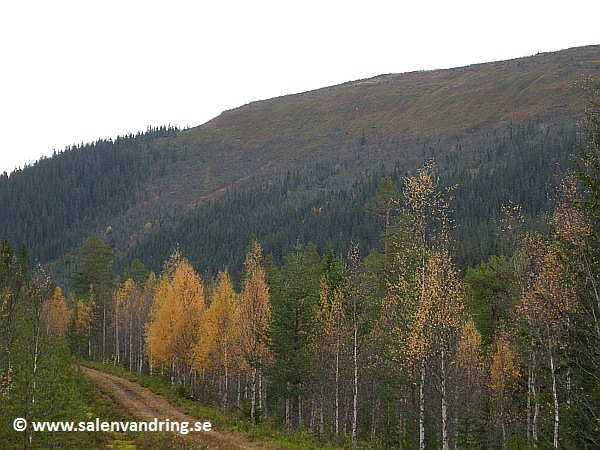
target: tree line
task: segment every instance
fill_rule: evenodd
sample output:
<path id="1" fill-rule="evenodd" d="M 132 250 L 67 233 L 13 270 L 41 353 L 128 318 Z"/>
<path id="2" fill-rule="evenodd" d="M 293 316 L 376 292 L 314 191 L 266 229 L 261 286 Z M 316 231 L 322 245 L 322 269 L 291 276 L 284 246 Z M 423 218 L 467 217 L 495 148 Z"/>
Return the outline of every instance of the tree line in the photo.
<path id="1" fill-rule="evenodd" d="M 366 251 L 353 243 L 342 256 L 331 250 L 320 253 L 316 245 L 296 243 L 280 260 L 265 252 L 257 239 L 249 240 L 238 289 L 227 269 L 200 275 L 177 247 L 156 276 L 137 259 L 118 276 L 111 272 L 115 254 L 98 236 L 91 236 L 79 250 L 79 263 L 67 298 L 39 272 L 25 283 L 26 250 L 15 256 L 6 242 L 3 249 L 1 355 L 2 402 L 38 409 L 41 371 L 38 361 L 49 361 L 61 347 L 52 340 L 61 335 L 78 357 L 120 364 L 135 372 L 163 376 L 193 398 L 249 420 L 314 433 L 325 440 L 384 448 L 596 448 L 600 443 L 598 420 L 600 413 L 600 296 L 597 288 L 600 277 L 598 230 L 600 207 L 600 96 L 598 84 L 588 84 L 590 99 L 583 125 L 586 139 L 576 159 L 575 172 L 564 176 L 552 194 L 552 207 L 539 231 L 529 228 L 521 205 L 509 202 L 500 208 L 498 253 L 461 273 L 456 266 L 451 203 L 457 188 L 443 188 L 434 159 L 397 181 L 385 176 L 365 208 L 373 219 L 381 222 L 380 246 Z M 26 350 L 16 352 L 20 341 Z"/>
<path id="2" fill-rule="evenodd" d="M 382 222 L 381 246 L 365 254 L 354 244 L 342 258 L 331 250 L 320 255 L 315 244 L 297 245 L 278 263 L 272 254 L 265 255 L 256 238 L 249 243 L 238 292 L 225 268 L 215 277 L 199 275 L 177 249 L 165 263 L 160 275 L 149 274 L 138 260 L 114 284 L 106 270 L 110 265 L 110 250 L 97 238 L 90 238 L 74 286 L 79 286 L 74 343 L 79 354 L 95 359 L 111 359 L 134 370 L 165 376 L 201 402 L 212 404 L 227 412 L 245 415 L 250 422 L 269 421 L 285 428 L 307 430 L 326 439 L 355 443 L 367 441 L 382 447 L 413 448 L 592 448 L 598 445 L 598 363 L 600 303 L 598 293 L 598 184 L 600 165 L 598 131 L 599 106 L 596 94 L 586 115 L 587 144 L 581 148 L 576 173 L 565 175 L 553 194 L 553 207 L 544 233 L 527 228 L 522 206 L 512 203 L 503 206 L 500 221 L 502 252 L 460 274 L 454 262 L 450 204 L 454 188 L 442 188 L 434 159 L 402 179 L 402 191 L 391 178 L 381 178 L 376 194 L 367 204 L 368 213 Z M 85 260 L 100 266 L 87 268 Z"/>
<path id="3" fill-rule="evenodd" d="M 117 254 L 116 265 L 120 271 L 136 257 L 157 273 L 177 243 L 200 273 L 211 271 L 215 276 L 220 268 L 228 267 L 235 285 L 239 287 L 246 246 L 253 235 L 259 240 L 267 253 L 273 253 L 278 265 L 298 241 L 304 243 L 313 242 L 322 254 L 331 247 L 336 255 L 346 255 L 351 242 L 359 243 L 364 254 L 377 247 L 382 224 L 372 220 L 365 212 L 365 205 L 378 189 L 378 179 L 389 176 L 400 188 L 407 171 L 416 169 L 423 160 L 434 154 L 443 186 L 457 185 L 450 213 L 455 225 L 451 230 L 456 246 L 453 257 L 461 272 L 502 251 L 497 235 L 501 206 L 511 201 L 521 204 L 526 220 L 534 224 L 549 207 L 547 193 L 559 174 L 569 166 L 569 153 L 577 141 L 576 128 L 572 120 L 565 118 L 549 119 L 545 118 L 517 124 L 505 124 L 464 136 L 446 136 L 416 143 L 388 142 L 382 138 L 357 150 L 356 160 L 339 164 L 335 159 L 337 149 L 334 144 L 326 144 L 323 151 L 331 160 L 312 162 L 254 186 L 233 187 L 211 201 L 200 205 L 186 215 L 168 223 L 163 223 L 125 254 Z M 387 148 L 398 144 L 395 155 L 390 149 L 386 159 L 379 147 Z M 376 154 L 381 160 L 365 160 L 366 155 L 360 152 Z M 361 168 L 362 173 L 356 173 L 354 165 Z"/>
<path id="4" fill-rule="evenodd" d="M 75 421 L 86 419 L 82 390 L 83 381 L 71 367 L 71 351 L 69 347 L 68 337 L 71 320 L 71 309 L 60 287 L 56 286 L 40 266 L 32 268 L 27 250 L 24 246 L 15 253 L 6 239 L 0 245 L 0 424 L 0 440 L 4 448 L 53 448 L 84 445 L 80 438 L 64 433 L 47 433 L 35 434 L 29 429 L 21 433 L 12 430 L 13 419 L 22 418 L 28 421 Z"/>
<path id="5" fill-rule="evenodd" d="M 70 146 L 48 158 L 43 158 L 34 164 L 14 171 L 9 176 L 5 173 L 0 175 L 0 198 L 4 207 L 0 216 L 0 234 L 15 246 L 26 243 L 29 252 L 35 260 L 45 263 L 74 250 L 90 232 L 119 212 L 125 212 L 134 202 L 138 191 L 143 182 L 164 168 L 166 158 L 152 152 L 151 145 L 159 139 L 174 136 L 179 128 L 162 126 L 157 128 L 149 128 L 146 132 L 121 136 L 115 139 L 101 139 L 96 142 Z"/>

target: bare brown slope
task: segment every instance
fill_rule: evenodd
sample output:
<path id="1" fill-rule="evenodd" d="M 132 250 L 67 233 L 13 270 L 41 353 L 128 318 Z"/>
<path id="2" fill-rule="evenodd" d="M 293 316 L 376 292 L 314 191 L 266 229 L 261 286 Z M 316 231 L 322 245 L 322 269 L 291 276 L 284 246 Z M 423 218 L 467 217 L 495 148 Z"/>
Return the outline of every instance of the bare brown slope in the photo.
<path id="1" fill-rule="evenodd" d="M 126 230 L 127 244 L 132 246 L 159 225 L 231 188 L 254 184 L 293 172 L 306 170 L 307 165 L 323 162 L 341 166 L 340 183 L 352 183 L 361 172 L 398 161 L 409 170 L 422 162 L 424 141 L 429 145 L 440 137 L 474 135 L 492 127 L 511 122 L 515 124 L 534 118 L 581 117 L 584 103 L 582 90 L 576 85 L 583 75 L 600 75 L 600 46 L 588 46 L 500 62 L 475 65 L 455 69 L 383 75 L 308 92 L 255 102 L 223 113 L 204 125 L 181 132 L 175 137 L 160 141 L 147 151 L 157 152 L 172 161 L 162 176 L 149 180 L 135 207 L 109 225 Z M 360 145 L 364 129 L 367 145 Z M 439 148 L 442 157 L 450 148 Z"/>
<path id="2" fill-rule="evenodd" d="M 441 132 L 464 130 L 511 121 L 516 122 L 541 114 L 570 114 L 579 112 L 581 93 L 575 84 L 583 74 L 597 74 L 600 68 L 600 46 L 589 46 L 506 61 L 468 66 L 463 68 L 384 75 L 308 92 L 253 103 L 224 113 L 202 126 L 180 137 L 190 143 L 200 134 L 224 141 L 240 140 L 243 144 L 255 144 L 282 134 L 316 136 L 333 127 L 338 127 L 355 134 L 366 128 L 377 127 L 380 131 L 397 135 L 407 133 L 420 136 L 435 135 Z"/>

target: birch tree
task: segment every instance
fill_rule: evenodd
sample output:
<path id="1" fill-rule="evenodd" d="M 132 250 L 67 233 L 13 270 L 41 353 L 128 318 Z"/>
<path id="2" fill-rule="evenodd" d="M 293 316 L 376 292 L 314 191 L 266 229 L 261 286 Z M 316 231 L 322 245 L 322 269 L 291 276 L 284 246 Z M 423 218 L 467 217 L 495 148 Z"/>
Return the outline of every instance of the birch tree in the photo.
<path id="1" fill-rule="evenodd" d="M 313 368 L 319 367 L 323 372 L 316 381 L 319 388 L 316 392 L 318 404 L 319 426 L 319 436 L 323 436 L 325 432 L 325 415 L 327 410 L 332 411 L 333 419 L 333 433 L 336 437 L 340 432 L 340 412 L 343 354 L 344 348 L 347 344 L 347 338 L 346 319 L 343 302 L 343 291 L 341 286 L 330 286 L 327 282 L 325 276 L 321 280 L 321 289 L 319 295 L 319 303 L 315 308 L 315 328 L 316 332 L 311 335 L 309 343 L 312 355 Z M 330 399 L 332 403 L 329 408 L 325 403 Z"/>
<path id="2" fill-rule="evenodd" d="M 47 299 L 42 305 L 42 310 L 41 312 L 46 334 L 51 337 L 64 337 L 68 330 L 71 319 L 71 312 L 68 307 L 64 296 L 60 287 L 55 287 L 53 294 L 51 299 Z"/>
<path id="3" fill-rule="evenodd" d="M 501 446 L 503 450 L 507 449 L 507 440 L 509 432 L 508 427 L 514 396 L 517 391 L 520 374 L 516 359 L 516 355 L 511 344 L 506 330 L 503 327 L 498 330 L 491 355 L 490 373 L 488 385 L 489 389 L 492 409 L 491 412 L 491 420 L 494 422 L 500 422 L 501 432 Z"/>
<path id="4" fill-rule="evenodd" d="M 157 280 L 154 273 L 150 273 L 143 287 L 141 295 L 137 298 L 137 302 L 130 304 L 130 316 L 132 320 L 132 333 L 130 337 L 130 371 L 134 366 L 139 376 L 141 375 L 146 359 L 145 337 L 146 325 L 149 319 L 156 288 L 157 284 Z"/>
<path id="5" fill-rule="evenodd" d="M 416 310 L 410 322 L 407 351 L 414 359 L 422 361 L 427 360 L 439 360 L 439 389 L 441 405 L 441 432 L 442 448 L 446 450 L 450 449 L 449 418 L 449 395 L 451 391 L 449 385 L 450 366 L 462 323 L 465 290 L 447 254 L 443 253 L 431 256 L 427 261 L 423 280 L 425 287 Z M 420 384 L 420 402 L 423 394 Z M 424 444 L 421 438 L 419 443 Z"/>
<path id="6" fill-rule="evenodd" d="M 407 277 L 414 284 L 412 288 L 403 287 L 402 291 L 411 293 L 414 297 L 408 300 L 412 305 L 412 311 L 407 311 L 407 353 L 416 363 L 418 376 L 419 432 L 419 449 L 425 449 L 425 387 L 427 379 L 427 361 L 432 349 L 430 340 L 433 336 L 426 327 L 433 317 L 450 319 L 452 315 L 445 307 L 462 309 L 462 296 L 460 287 L 450 260 L 448 250 L 450 241 L 448 232 L 449 228 L 448 205 L 444 192 L 440 188 L 434 160 L 428 160 L 414 175 L 405 177 L 403 193 L 406 207 L 403 212 L 406 225 L 412 231 L 415 241 L 408 241 L 409 252 L 417 254 L 417 275 Z M 447 417 L 445 382 L 442 382 L 442 439 L 444 448 L 448 446 Z M 440 349 L 440 368 L 444 380 L 447 366 L 447 347 L 444 343 Z M 447 277 L 448 285 L 442 287 L 436 277 L 440 275 Z M 442 330 L 456 329 L 455 323 L 452 319 Z M 457 302 L 445 302 L 448 296 Z"/>
<path id="7" fill-rule="evenodd" d="M 534 280 L 541 263 L 542 250 L 546 245 L 544 238 L 539 234 L 526 229 L 521 205 L 510 203 L 502 207 L 503 215 L 500 228 L 506 242 L 508 251 L 512 255 L 510 259 L 513 267 L 514 277 L 516 282 L 515 295 L 517 302 L 524 298 Z M 524 343 L 522 349 L 527 362 L 527 408 L 526 412 L 527 420 L 527 440 L 531 446 L 536 447 L 539 441 L 540 395 L 541 386 L 540 359 L 535 343 L 535 330 L 531 328 L 531 322 L 521 322 L 526 328 L 525 335 L 530 341 Z"/>
<path id="8" fill-rule="evenodd" d="M 61 292 L 52 282 L 39 265 L 32 273 L 22 260 L 21 273 L 23 284 L 19 286 L 19 295 L 12 311 L 15 337 L 9 348 L 0 350 L 10 363 L 7 372 L 3 372 L 0 381 L 0 417 L 5 424 L 17 417 L 25 418 L 29 421 L 43 420 L 47 421 L 60 420 L 68 412 L 76 420 L 84 417 L 77 404 L 79 393 L 75 375 L 71 369 L 65 334 L 69 318 L 68 310 Z M 15 434 L 0 429 L 0 440 L 5 448 L 36 448 L 69 447 L 68 437 L 54 436 L 50 433 L 34 433 L 31 429 Z M 2 296 L 8 292 L 3 289 Z"/>
<path id="9" fill-rule="evenodd" d="M 572 303 L 573 293 L 570 286 L 565 282 L 563 270 L 555 252 L 550 248 L 546 248 L 543 255 L 540 269 L 532 283 L 531 287 L 526 291 L 518 308 L 521 317 L 526 321 L 531 332 L 534 346 L 543 348 L 543 352 L 541 356 L 546 360 L 550 370 L 553 411 L 553 449 L 559 449 L 559 435 L 560 415 L 558 385 L 558 356 L 564 345 L 569 326 L 569 317 L 572 313 L 573 307 Z"/>
<path id="10" fill-rule="evenodd" d="M 239 371 L 242 360 L 240 349 L 239 309 L 235 292 L 228 271 L 224 270 L 218 273 L 216 285 L 211 294 L 211 301 L 210 305 L 202 317 L 200 323 L 198 340 L 193 352 L 193 366 L 196 371 L 201 372 L 216 373 L 220 379 L 219 390 L 222 409 L 227 412 L 229 401 L 229 388 L 231 376 Z"/>
<path id="11" fill-rule="evenodd" d="M 313 374 L 314 383 L 313 394 L 317 403 L 318 427 L 318 436 L 324 436 L 327 411 L 331 411 L 333 426 L 332 434 L 338 437 L 340 430 L 341 392 L 343 359 L 348 338 L 347 320 L 344 308 L 344 275 L 345 269 L 341 261 L 333 256 L 331 250 L 324 260 L 324 273 L 320 280 L 319 302 L 315 306 L 315 332 L 309 336 L 309 346 L 311 365 L 314 373 L 316 368 L 319 372 Z"/>
<path id="12" fill-rule="evenodd" d="M 584 82 L 586 97 L 585 115 L 581 125 L 581 141 L 576 159 L 576 174 L 581 185 L 582 197 L 572 204 L 569 210 L 571 226 L 564 229 L 569 231 L 565 237 L 564 253 L 570 269 L 577 279 L 577 293 L 576 298 L 580 311 L 580 319 L 574 326 L 575 347 L 572 354 L 576 359 L 577 386 L 573 386 L 572 393 L 576 396 L 575 423 L 580 423 L 585 431 L 576 430 L 578 446 L 600 447 L 600 429 L 597 424 L 600 413 L 600 352 L 600 256 L 600 187 L 600 80 L 596 78 L 588 78 Z"/>
<path id="13" fill-rule="evenodd" d="M 80 355 L 84 355 L 87 353 L 88 358 L 91 358 L 92 350 L 91 339 L 91 335 L 93 316 L 92 307 L 93 309 L 93 303 L 91 304 L 87 303 L 82 300 L 76 300 L 76 303 L 74 313 L 74 326 L 76 347 Z"/>
<path id="14" fill-rule="evenodd" d="M 471 319 L 465 319 L 461 327 L 460 336 L 456 348 L 452 374 L 454 378 L 454 389 L 456 397 L 455 428 L 455 447 L 462 447 L 475 446 L 480 440 L 476 430 L 484 422 L 480 412 L 484 409 L 485 380 L 486 376 L 485 371 L 486 367 L 483 359 L 482 336 Z"/>
<path id="15" fill-rule="evenodd" d="M 250 418 L 252 423 L 256 423 L 258 418 L 257 411 L 257 399 L 261 408 L 262 396 L 262 389 L 257 389 L 262 381 L 264 366 L 269 363 L 271 356 L 268 343 L 266 339 L 271 312 L 269 289 L 266 282 L 265 270 L 262 264 L 262 248 L 255 239 L 250 244 L 246 257 L 244 265 L 245 270 L 241 293 L 239 297 L 240 319 L 239 325 L 240 329 L 240 347 L 247 365 L 250 371 L 251 388 L 250 399 Z M 256 399 L 259 393 L 261 398 Z"/>
<path id="16" fill-rule="evenodd" d="M 154 292 L 155 278 L 154 274 L 140 271 L 137 277 L 124 276 L 124 280 L 115 290 L 113 303 L 114 307 L 113 328 L 114 332 L 115 362 L 127 365 L 130 371 L 141 372 L 144 361 L 144 328 L 148 318 Z M 142 268 L 141 263 L 137 267 Z"/>

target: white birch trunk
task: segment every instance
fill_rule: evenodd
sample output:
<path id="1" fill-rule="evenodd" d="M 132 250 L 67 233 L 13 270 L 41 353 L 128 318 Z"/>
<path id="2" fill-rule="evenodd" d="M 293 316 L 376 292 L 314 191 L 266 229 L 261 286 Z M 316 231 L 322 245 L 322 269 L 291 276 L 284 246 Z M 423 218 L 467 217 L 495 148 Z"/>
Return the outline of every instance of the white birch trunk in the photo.
<path id="1" fill-rule="evenodd" d="M 533 389 L 534 397 L 533 395 L 534 403 L 534 410 L 532 426 L 532 430 L 533 444 L 534 448 L 538 448 L 539 436 L 539 421 L 540 411 L 539 394 L 539 390 L 537 386 L 537 382 L 534 373 L 533 384 Z"/>
<path id="2" fill-rule="evenodd" d="M 421 360 L 420 374 L 419 393 L 419 450 L 425 450 L 425 401 L 424 388 L 426 375 L 425 374 L 425 360 L 423 357 Z"/>
<path id="3" fill-rule="evenodd" d="M 116 303 L 115 308 L 115 355 L 116 357 L 114 363 L 120 363 L 120 353 L 119 330 L 119 303 L 118 299 L 114 302 Z"/>
<path id="4" fill-rule="evenodd" d="M 357 423 L 358 393 L 358 327 L 356 315 L 356 303 L 354 309 L 354 327 L 353 358 L 354 362 L 353 399 L 353 405 L 352 428 L 352 441 L 355 445 L 357 438 Z"/>
<path id="5" fill-rule="evenodd" d="M 319 437 L 323 437 L 324 433 L 324 404 L 322 399 L 321 398 L 319 409 Z"/>
<path id="6" fill-rule="evenodd" d="M 371 431 L 371 436 L 375 436 L 377 429 L 377 413 L 379 401 L 375 392 L 373 392 L 372 416 Z"/>
<path id="7" fill-rule="evenodd" d="M 102 337 L 102 362 L 104 362 L 106 357 L 106 300 L 104 297 L 103 302 L 103 321 L 102 328 L 103 326 Z"/>
<path id="8" fill-rule="evenodd" d="M 238 374 L 237 389 L 237 403 L 236 407 L 239 412 L 241 405 L 241 374 Z"/>
<path id="9" fill-rule="evenodd" d="M 455 424 L 454 435 L 454 449 L 456 450 L 458 449 L 459 433 L 459 413 L 457 410 L 454 420 Z M 467 439 L 471 440 L 470 439 L 470 431 L 467 431 Z"/>
<path id="10" fill-rule="evenodd" d="M 142 352 L 143 346 L 142 335 L 140 332 L 139 336 L 139 340 L 138 345 L 139 343 L 138 354 L 138 375 L 141 375 L 143 367 L 143 356 Z M 150 375 L 152 375 L 152 369 L 150 366 Z"/>
<path id="11" fill-rule="evenodd" d="M 40 334 L 39 325 L 39 317 L 38 319 L 38 324 L 36 327 L 35 333 L 34 356 L 33 366 L 32 385 L 32 403 L 35 403 L 36 381 L 37 365 L 39 350 L 39 332 Z"/>
<path id="12" fill-rule="evenodd" d="M 300 394 L 299 393 L 297 397 L 298 415 L 298 427 L 301 427 L 302 425 L 303 418 L 302 415 L 302 399 Z"/>
<path id="13" fill-rule="evenodd" d="M 425 450 L 425 398 L 424 394 L 425 380 L 425 359 L 422 355 L 421 359 L 420 374 L 419 397 L 419 450 Z M 423 247 L 421 274 L 421 303 L 424 301 L 426 288 L 425 281 L 426 261 L 425 248 L 427 240 L 426 237 L 426 230 L 422 230 L 423 235 L 421 239 Z M 420 339 L 424 339 L 422 335 Z"/>
<path id="14" fill-rule="evenodd" d="M 133 316 L 134 315 L 130 314 L 129 329 L 128 333 L 129 335 L 129 371 L 133 371 L 134 364 L 133 353 Z"/>
<path id="15" fill-rule="evenodd" d="M 286 430 L 290 431 L 289 430 L 291 429 L 290 418 L 290 400 L 287 398 L 286 397 L 285 404 L 285 418 Z"/>
<path id="16" fill-rule="evenodd" d="M 338 341 L 336 347 L 336 357 L 335 380 L 335 435 L 338 436 L 339 434 L 339 404 L 340 382 L 340 340 L 338 335 Z"/>
<path id="17" fill-rule="evenodd" d="M 227 413 L 228 403 L 228 382 L 229 384 L 228 368 L 229 367 L 225 366 L 224 373 L 224 394 L 222 399 L 223 403 L 223 411 Z"/>
<path id="18" fill-rule="evenodd" d="M 263 391 L 262 374 L 262 370 L 261 368 L 258 372 L 258 393 L 259 399 L 258 403 L 259 409 L 262 413 L 264 409 L 263 400 L 264 402 L 263 395 Z"/>
<path id="19" fill-rule="evenodd" d="M 254 424 L 256 423 L 256 398 L 257 376 L 257 369 L 254 367 L 252 367 L 251 376 L 252 376 L 251 385 L 251 423 Z"/>
<path id="20" fill-rule="evenodd" d="M 445 356 L 445 352 L 442 347 L 441 354 L 441 409 L 442 431 L 442 450 L 450 450 L 448 432 L 447 406 L 446 389 L 446 377 Z"/>
<path id="21" fill-rule="evenodd" d="M 502 439 L 502 450 L 506 450 L 506 430 L 505 415 L 504 410 L 505 406 L 506 405 L 502 404 L 501 409 L 501 419 Z"/>
<path id="22" fill-rule="evenodd" d="M 531 408 L 532 402 L 532 390 L 533 382 L 532 378 L 533 374 L 531 367 L 528 367 L 528 378 L 527 401 L 527 436 L 528 444 L 532 447 L 532 406 Z"/>
<path id="23" fill-rule="evenodd" d="M 262 408 L 261 415 L 266 419 L 268 416 L 268 412 L 267 393 L 266 386 L 263 385 L 263 391 L 262 402 L 263 404 L 261 408 Z M 261 371 L 261 375 L 262 377 L 262 373 Z"/>
<path id="24" fill-rule="evenodd" d="M 554 410 L 554 422 L 553 445 L 553 449 L 558 449 L 559 443 L 559 408 L 557 388 L 556 371 L 554 358 L 552 352 L 550 352 L 550 363 L 552 382 L 552 387 Z"/>

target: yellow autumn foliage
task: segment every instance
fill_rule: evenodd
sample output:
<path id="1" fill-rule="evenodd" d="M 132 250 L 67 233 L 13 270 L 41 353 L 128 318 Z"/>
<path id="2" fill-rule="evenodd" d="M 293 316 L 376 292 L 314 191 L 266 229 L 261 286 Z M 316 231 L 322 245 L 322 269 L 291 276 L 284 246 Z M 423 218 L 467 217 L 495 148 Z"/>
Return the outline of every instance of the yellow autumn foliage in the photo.
<path id="1" fill-rule="evenodd" d="M 491 363 L 490 370 L 489 388 L 492 401 L 498 408 L 504 410 L 509 402 L 511 397 L 518 387 L 517 383 L 520 373 L 515 356 L 507 340 L 502 335 L 496 343 Z"/>
<path id="2" fill-rule="evenodd" d="M 68 330 L 69 325 L 71 318 L 71 312 L 67 306 L 66 300 L 62 294 L 60 287 L 56 287 L 54 291 L 52 299 L 46 300 L 42 305 L 42 318 L 45 325 L 47 334 L 50 336 L 64 336 Z"/>
<path id="3" fill-rule="evenodd" d="M 249 365 L 256 367 L 267 362 L 270 355 L 269 349 L 265 341 L 265 331 L 267 330 L 270 313 L 269 289 L 267 284 L 265 271 L 261 264 L 262 256 L 262 248 L 258 242 L 253 241 L 245 261 L 245 276 L 239 298 L 240 318 L 240 346 L 245 359 Z"/>
<path id="4" fill-rule="evenodd" d="M 484 364 L 482 358 L 482 339 L 481 334 L 477 329 L 472 320 L 466 320 L 462 326 L 459 339 L 457 344 L 455 358 L 455 365 L 459 374 L 466 385 L 465 388 L 469 388 L 476 387 L 481 379 L 484 371 Z"/>
<path id="5" fill-rule="evenodd" d="M 205 308 L 204 295 L 204 288 L 199 277 L 186 259 L 176 262 L 174 269 L 161 278 L 155 291 L 155 295 L 151 312 L 151 319 L 147 326 L 146 335 L 147 350 L 156 366 L 168 369 L 175 363 L 186 365 L 190 364 L 200 318 Z"/>
<path id="6" fill-rule="evenodd" d="M 194 348 L 192 366 L 199 372 L 207 371 L 213 373 L 238 368 L 242 361 L 239 349 L 239 309 L 237 303 L 236 295 L 229 274 L 226 270 L 218 273 L 217 283 L 211 297 L 212 301 L 209 307 L 203 314 L 199 325 L 198 340 Z"/>
<path id="7" fill-rule="evenodd" d="M 445 346 L 459 330 L 461 325 L 464 306 L 465 288 L 447 253 L 442 252 L 432 255 L 426 262 L 421 299 L 410 320 L 407 342 L 407 354 L 416 360 L 429 356 L 436 346 Z"/>

